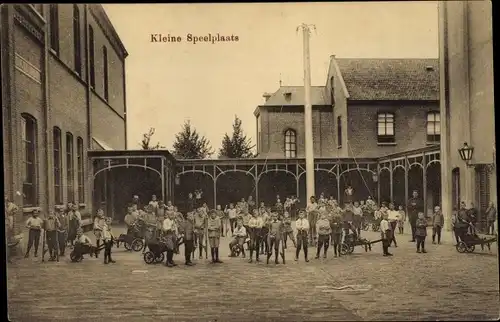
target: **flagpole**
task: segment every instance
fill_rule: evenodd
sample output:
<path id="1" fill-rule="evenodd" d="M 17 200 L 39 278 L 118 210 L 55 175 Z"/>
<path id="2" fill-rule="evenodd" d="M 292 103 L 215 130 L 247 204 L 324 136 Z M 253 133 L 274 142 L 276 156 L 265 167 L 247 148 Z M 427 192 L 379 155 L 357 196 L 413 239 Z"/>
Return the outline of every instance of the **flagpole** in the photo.
<path id="1" fill-rule="evenodd" d="M 307 197 L 306 204 L 312 196 L 315 196 L 315 184 L 314 161 L 313 134 L 312 115 L 311 92 L 311 82 L 310 59 L 309 39 L 310 37 L 310 26 L 306 24 L 302 24 L 301 26 L 303 33 L 303 46 L 304 54 L 303 52 L 304 68 L 304 114 L 305 136 L 305 149 L 306 171 L 306 195 Z"/>

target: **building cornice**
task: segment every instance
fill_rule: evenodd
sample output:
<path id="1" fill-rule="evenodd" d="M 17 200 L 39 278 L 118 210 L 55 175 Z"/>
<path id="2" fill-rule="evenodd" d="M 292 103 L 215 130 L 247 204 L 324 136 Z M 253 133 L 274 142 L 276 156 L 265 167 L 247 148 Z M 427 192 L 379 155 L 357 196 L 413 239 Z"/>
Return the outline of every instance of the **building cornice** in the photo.
<path id="1" fill-rule="evenodd" d="M 114 27 L 101 4 L 89 4 L 88 7 L 90 12 L 108 40 L 123 61 L 128 55 L 128 53 L 125 48 L 125 47 L 117 33 Z"/>

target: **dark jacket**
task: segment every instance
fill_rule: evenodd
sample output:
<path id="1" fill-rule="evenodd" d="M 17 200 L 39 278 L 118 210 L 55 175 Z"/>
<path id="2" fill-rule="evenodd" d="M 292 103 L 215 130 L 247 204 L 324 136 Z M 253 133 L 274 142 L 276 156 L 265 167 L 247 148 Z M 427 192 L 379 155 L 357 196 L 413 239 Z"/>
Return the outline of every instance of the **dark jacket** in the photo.
<path id="1" fill-rule="evenodd" d="M 183 235 L 184 233 L 184 240 L 193 240 L 194 238 L 194 223 L 189 220 L 185 219 L 179 226 L 179 233 L 180 231 Z"/>
<path id="2" fill-rule="evenodd" d="M 427 235 L 427 221 L 424 219 L 417 219 L 416 224 L 416 226 L 415 235 L 421 237 L 426 237 Z"/>

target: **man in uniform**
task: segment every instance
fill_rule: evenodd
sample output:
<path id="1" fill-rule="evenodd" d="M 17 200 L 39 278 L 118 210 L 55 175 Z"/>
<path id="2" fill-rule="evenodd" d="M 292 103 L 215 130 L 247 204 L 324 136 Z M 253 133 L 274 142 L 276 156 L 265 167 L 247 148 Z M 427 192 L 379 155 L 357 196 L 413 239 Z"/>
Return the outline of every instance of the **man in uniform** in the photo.
<path id="1" fill-rule="evenodd" d="M 208 236 L 211 249 L 212 263 L 222 263 L 219 258 L 219 250 L 221 230 L 221 220 L 217 215 L 216 211 L 212 210 L 209 215 L 209 220 L 208 218 L 207 224 Z"/>
<path id="2" fill-rule="evenodd" d="M 412 238 L 410 242 L 415 242 L 415 236 L 416 224 L 418 217 L 418 213 L 420 212 L 424 212 L 422 200 L 419 198 L 417 189 L 415 191 L 414 189 L 412 197 L 408 200 L 407 205 L 408 213 L 408 217 L 411 228 L 412 234 Z"/>

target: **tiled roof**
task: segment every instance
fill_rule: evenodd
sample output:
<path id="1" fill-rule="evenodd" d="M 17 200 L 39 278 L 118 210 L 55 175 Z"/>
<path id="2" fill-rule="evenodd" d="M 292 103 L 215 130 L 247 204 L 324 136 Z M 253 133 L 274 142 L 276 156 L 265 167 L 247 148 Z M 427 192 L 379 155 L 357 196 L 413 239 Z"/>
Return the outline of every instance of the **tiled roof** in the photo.
<path id="1" fill-rule="evenodd" d="M 343 78 L 350 96 L 350 100 L 439 100 L 439 64 L 438 59 L 357 59 L 335 58 L 340 69 Z M 432 70 L 427 69 L 432 66 Z"/>
<path id="2" fill-rule="evenodd" d="M 275 93 L 271 94 L 270 93 L 271 97 L 265 102 L 264 106 L 299 106 L 304 105 L 304 86 L 281 86 Z M 311 86 L 311 105 L 328 105 L 324 92 L 324 86 Z M 284 94 L 291 93 L 291 95 L 287 96 Z"/>

